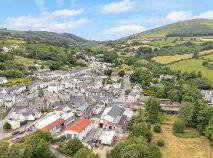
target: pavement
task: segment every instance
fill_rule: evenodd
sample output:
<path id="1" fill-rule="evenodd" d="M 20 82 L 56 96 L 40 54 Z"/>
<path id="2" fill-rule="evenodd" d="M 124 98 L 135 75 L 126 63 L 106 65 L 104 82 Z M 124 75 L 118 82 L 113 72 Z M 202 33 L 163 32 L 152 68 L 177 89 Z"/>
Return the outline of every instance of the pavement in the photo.
<path id="1" fill-rule="evenodd" d="M 122 90 L 121 88 L 120 94 L 118 98 L 114 99 L 115 102 L 125 102 L 125 96 L 126 98 L 125 92 L 126 90 L 131 88 L 130 83 L 129 77 L 127 76 L 126 75 L 123 79 Z"/>
<path id="2" fill-rule="evenodd" d="M 4 119 L 0 121 L 0 139 L 2 139 L 6 137 L 8 137 L 12 135 L 12 132 L 6 133 L 3 128 L 4 123 L 8 121 L 10 116 L 14 109 L 12 108 L 8 114 Z"/>

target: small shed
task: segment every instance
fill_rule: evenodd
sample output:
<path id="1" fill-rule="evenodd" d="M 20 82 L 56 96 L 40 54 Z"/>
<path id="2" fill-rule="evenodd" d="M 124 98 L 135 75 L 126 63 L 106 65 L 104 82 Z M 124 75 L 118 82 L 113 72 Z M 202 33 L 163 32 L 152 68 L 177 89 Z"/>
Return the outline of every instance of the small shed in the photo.
<path id="1" fill-rule="evenodd" d="M 113 141 L 114 141 L 115 133 L 114 131 L 107 131 L 103 133 L 101 137 L 101 143 L 105 145 L 112 145 Z"/>
<path id="2" fill-rule="evenodd" d="M 15 130 L 16 129 L 20 128 L 20 122 L 16 121 L 11 121 L 7 122 L 11 125 L 11 129 Z"/>

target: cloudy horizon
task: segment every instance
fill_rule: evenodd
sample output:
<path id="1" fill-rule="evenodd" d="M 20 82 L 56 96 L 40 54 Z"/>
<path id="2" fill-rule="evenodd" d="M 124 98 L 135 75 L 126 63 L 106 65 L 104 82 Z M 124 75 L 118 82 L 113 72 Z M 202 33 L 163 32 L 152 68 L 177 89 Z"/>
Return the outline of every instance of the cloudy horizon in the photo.
<path id="1" fill-rule="evenodd" d="M 91 40 L 111 40 L 137 33 L 170 23 L 197 18 L 213 19 L 213 9 L 210 7 L 213 6 L 213 1 L 208 0 L 204 1 L 196 0 L 190 0 L 186 2 L 183 0 L 176 0 L 178 1 L 168 0 L 163 1 L 155 0 L 103 0 L 99 2 L 95 1 L 77 0 L 23 0 L 18 2 L 14 0 L 2 0 L 0 3 L 0 8 L 2 13 L 0 17 L 1 22 L 0 27 L 5 27 L 12 30 L 21 30 L 44 31 L 49 31 L 63 33 L 72 33 Z"/>

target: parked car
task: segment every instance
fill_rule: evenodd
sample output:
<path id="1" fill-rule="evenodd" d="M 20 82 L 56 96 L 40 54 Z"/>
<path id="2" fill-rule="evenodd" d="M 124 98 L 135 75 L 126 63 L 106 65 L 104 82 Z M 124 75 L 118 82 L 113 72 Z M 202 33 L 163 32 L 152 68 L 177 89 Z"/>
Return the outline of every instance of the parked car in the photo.
<path id="1" fill-rule="evenodd" d="M 21 133 L 18 134 L 23 134 L 27 131 L 25 129 L 19 132 Z"/>
<path id="2" fill-rule="evenodd" d="M 20 131 L 16 131 L 12 132 L 13 137 L 15 135 L 19 135 L 20 133 Z"/>

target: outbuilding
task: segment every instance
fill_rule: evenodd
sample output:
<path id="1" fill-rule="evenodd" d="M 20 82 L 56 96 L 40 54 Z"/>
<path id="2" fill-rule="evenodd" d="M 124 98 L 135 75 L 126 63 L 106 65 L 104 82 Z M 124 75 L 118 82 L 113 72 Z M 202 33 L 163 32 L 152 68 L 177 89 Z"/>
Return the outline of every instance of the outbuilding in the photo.
<path id="1" fill-rule="evenodd" d="M 79 140 L 83 140 L 91 130 L 92 128 L 92 122 L 91 120 L 83 119 L 85 120 L 80 120 L 78 121 L 70 127 L 67 128 L 65 132 L 65 137 L 69 139 L 78 138 Z"/>

